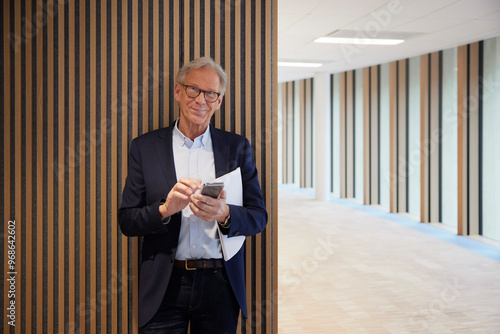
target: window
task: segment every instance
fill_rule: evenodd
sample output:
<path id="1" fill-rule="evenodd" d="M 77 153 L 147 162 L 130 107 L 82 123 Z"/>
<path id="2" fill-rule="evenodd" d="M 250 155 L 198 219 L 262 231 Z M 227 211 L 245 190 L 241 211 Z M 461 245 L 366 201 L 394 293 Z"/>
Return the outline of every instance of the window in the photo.
<path id="1" fill-rule="evenodd" d="M 479 232 L 485 237 L 498 241 L 500 241 L 500 176 L 498 172 L 500 168 L 500 133 L 498 130 L 500 127 L 500 37 L 489 39 L 484 41 L 483 48 L 483 58 L 482 101 L 483 105 L 481 126 L 482 130 L 482 137 L 480 141 L 482 145 L 482 171 L 482 231 Z"/>
<path id="2" fill-rule="evenodd" d="M 441 188 L 442 204 L 441 211 L 441 223 L 456 230 L 458 217 L 457 194 L 458 184 L 457 173 L 458 167 L 457 154 L 458 150 L 457 135 L 458 126 L 457 119 L 457 48 L 442 51 L 442 78 L 441 125 Z"/>

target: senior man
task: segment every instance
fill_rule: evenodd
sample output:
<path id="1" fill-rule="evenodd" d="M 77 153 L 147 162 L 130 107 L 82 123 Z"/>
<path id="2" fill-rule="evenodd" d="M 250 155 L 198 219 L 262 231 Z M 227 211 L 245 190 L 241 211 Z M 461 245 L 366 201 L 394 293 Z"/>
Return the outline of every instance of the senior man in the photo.
<path id="1" fill-rule="evenodd" d="M 149 132 L 134 139 L 131 144 L 128 165 L 128 173 L 118 214 L 121 231 L 127 236 L 143 236 L 139 285 L 139 325 L 143 333 L 186 333 L 189 324 L 191 333 L 235 333 L 240 309 L 246 318 L 247 312 L 244 266 L 244 246 L 229 261 L 224 261 L 218 229 L 230 238 L 236 236 L 251 236 L 261 232 L 267 224 L 267 215 L 249 142 L 247 138 L 209 126 L 211 118 L 221 105 L 227 83 L 227 77 L 223 69 L 210 58 L 204 57 L 192 61 L 181 68 L 176 77 L 174 95 L 180 106 L 180 117 L 169 127 Z M 216 199 L 199 193 L 200 185 L 233 171 L 240 167 L 243 196 L 243 205 L 226 204 L 227 195 L 225 189 Z"/>

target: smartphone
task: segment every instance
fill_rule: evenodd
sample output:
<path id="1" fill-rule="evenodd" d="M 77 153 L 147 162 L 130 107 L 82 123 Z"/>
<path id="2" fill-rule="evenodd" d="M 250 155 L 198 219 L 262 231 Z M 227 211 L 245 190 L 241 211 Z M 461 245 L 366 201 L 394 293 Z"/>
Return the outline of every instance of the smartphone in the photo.
<path id="1" fill-rule="evenodd" d="M 218 198 L 220 194 L 224 187 L 224 183 L 222 182 L 210 182 L 204 184 L 200 194 L 205 195 L 214 198 Z"/>

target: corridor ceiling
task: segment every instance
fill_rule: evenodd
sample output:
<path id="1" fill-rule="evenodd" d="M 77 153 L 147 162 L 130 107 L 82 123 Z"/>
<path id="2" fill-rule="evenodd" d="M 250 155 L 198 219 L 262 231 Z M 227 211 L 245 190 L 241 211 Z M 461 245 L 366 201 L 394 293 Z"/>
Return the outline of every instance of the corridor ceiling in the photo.
<path id="1" fill-rule="evenodd" d="M 293 62 L 322 63 L 322 67 L 306 68 L 278 67 L 278 81 L 281 82 L 311 77 L 317 72 L 335 73 L 412 57 L 470 43 L 500 35 L 500 0 L 339 0 L 278 0 L 278 62 Z M 315 43 L 315 39 L 326 36 L 345 37 L 353 37 L 360 40 L 367 37 L 378 38 L 395 38 L 406 39 L 403 43 L 391 46 L 371 45 L 347 45 Z"/>

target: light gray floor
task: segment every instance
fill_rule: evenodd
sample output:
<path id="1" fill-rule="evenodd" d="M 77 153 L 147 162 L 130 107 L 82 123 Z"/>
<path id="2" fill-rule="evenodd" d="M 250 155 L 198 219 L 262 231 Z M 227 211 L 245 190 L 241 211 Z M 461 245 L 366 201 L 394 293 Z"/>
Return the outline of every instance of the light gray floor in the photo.
<path id="1" fill-rule="evenodd" d="M 451 243 L 385 219 L 332 202 L 320 202 L 303 193 L 280 187 L 279 193 L 278 248 L 278 326 L 280 334 L 299 333 L 500 333 L 500 262 L 493 260 Z"/>

